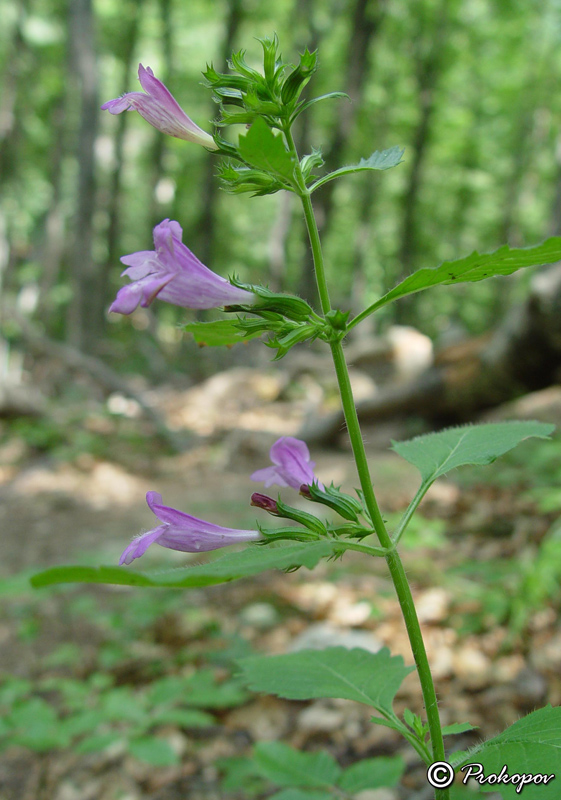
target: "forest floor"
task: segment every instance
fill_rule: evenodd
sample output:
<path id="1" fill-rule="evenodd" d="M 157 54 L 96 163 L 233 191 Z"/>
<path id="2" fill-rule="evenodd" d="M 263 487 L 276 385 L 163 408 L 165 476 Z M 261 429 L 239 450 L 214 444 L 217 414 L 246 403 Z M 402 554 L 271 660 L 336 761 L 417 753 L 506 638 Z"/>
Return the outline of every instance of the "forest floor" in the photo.
<path id="1" fill-rule="evenodd" d="M 424 800 L 431 796 L 417 756 L 394 732 L 370 722 L 371 709 L 347 701 L 327 700 L 296 702 L 246 693 L 233 678 L 236 658 L 252 653 L 279 653 L 301 647 L 357 646 L 375 650 L 383 646 L 413 663 L 395 596 L 382 562 L 366 562 L 363 555 L 349 552 L 342 561 L 323 563 L 313 572 L 265 573 L 250 580 L 184 592 L 107 586 L 71 586 L 32 591 L 27 580 L 32 571 L 60 563 L 115 563 L 131 536 L 154 525 L 143 498 L 147 490 L 160 491 L 166 504 L 231 527 L 254 527 L 258 510 L 249 507 L 252 471 L 268 463 L 268 448 L 278 435 L 296 433 L 304 405 L 259 381 L 258 388 L 241 395 L 227 388 L 199 391 L 158 398 L 170 421 L 177 417 L 209 438 L 174 456 L 151 443 L 148 423 L 124 417 L 122 426 L 96 410 L 83 412 L 77 427 L 90 438 L 57 439 L 50 428 L 41 434 L 48 446 L 36 446 L 42 424 L 5 426 L 0 447 L 0 518 L 2 522 L 0 577 L 0 704 L 9 721 L 21 717 L 20 729 L 10 741 L 0 722 L 0 800 L 243 800 L 268 796 L 274 789 L 240 768 L 256 741 L 280 739 L 297 748 L 329 751 L 344 766 L 364 757 L 401 755 L 407 764 L 401 787 L 362 792 L 360 800 Z M 554 441 L 554 456 L 543 446 L 524 445 L 526 457 L 436 482 L 424 504 L 419 522 L 410 527 L 404 546 L 404 563 L 413 586 L 445 724 L 468 721 L 479 729 L 448 738 L 449 749 L 464 749 L 547 702 L 561 704 L 561 632 L 558 621 L 558 575 L 540 561 L 540 547 L 554 537 L 559 498 L 544 486 L 560 448 Z M 415 470 L 387 450 L 368 445 L 368 454 L 380 503 L 391 526 L 417 489 Z M 202 675 L 212 688 L 190 704 L 204 716 L 169 716 L 149 725 L 137 708 L 151 702 L 150 687 L 169 687 L 170 678 Z M 318 477 L 352 490 L 355 480 L 349 451 L 313 452 Z M 79 705 L 103 712 L 88 731 L 77 730 L 72 740 L 57 742 L 52 730 Z M 404 680 L 395 708 L 423 714 L 419 688 L 414 672 Z M 199 562 L 201 558 L 152 547 L 141 568 Z M 26 721 L 42 728 L 38 733 L 25 732 Z M 251 370 L 238 378 L 247 390 Z M 530 479 L 523 469 L 525 463 L 534 464 Z"/>

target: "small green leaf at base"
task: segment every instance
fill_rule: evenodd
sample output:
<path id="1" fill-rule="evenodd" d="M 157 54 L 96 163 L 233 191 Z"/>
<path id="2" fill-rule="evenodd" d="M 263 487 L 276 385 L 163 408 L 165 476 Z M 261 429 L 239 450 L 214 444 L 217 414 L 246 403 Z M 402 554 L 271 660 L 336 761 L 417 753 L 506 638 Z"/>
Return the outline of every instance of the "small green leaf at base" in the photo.
<path id="1" fill-rule="evenodd" d="M 450 725 L 442 727 L 442 735 L 455 735 L 463 733 L 472 730 L 476 730 L 478 726 L 474 726 L 469 723 L 455 723 Z"/>
<path id="2" fill-rule="evenodd" d="M 531 421 L 512 421 L 514 422 L 491 423 L 479 425 L 467 425 L 420 436 L 408 441 L 400 442 L 392 442 L 392 449 L 419 470 L 425 484 L 430 483 L 455 468 L 465 465 L 488 465 L 529 437 L 546 438 L 553 432 L 555 426 L 551 424 Z"/>
<path id="3" fill-rule="evenodd" d="M 517 793 L 518 783 L 481 784 L 481 791 L 499 791 L 505 800 L 512 800 L 520 796 L 530 800 L 557 800 L 561 795 L 561 776 L 559 772 L 561 760 L 561 707 L 548 706 L 533 712 L 519 720 L 495 737 L 478 745 L 463 755 L 461 761 L 455 763 L 462 766 L 479 763 L 483 765 L 484 775 L 499 774 L 506 764 L 508 776 L 523 775 L 557 775 L 546 783 L 529 783 Z M 460 775 L 465 775 L 460 768 Z"/>

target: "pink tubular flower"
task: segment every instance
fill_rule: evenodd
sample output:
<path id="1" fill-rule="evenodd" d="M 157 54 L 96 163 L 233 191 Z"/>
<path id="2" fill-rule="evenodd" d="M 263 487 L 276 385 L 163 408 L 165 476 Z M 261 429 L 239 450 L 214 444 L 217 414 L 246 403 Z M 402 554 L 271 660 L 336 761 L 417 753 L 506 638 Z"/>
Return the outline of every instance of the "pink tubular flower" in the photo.
<path id="1" fill-rule="evenodd" d="M 316 462 L 311 462 L 308 448 L 305 442 L 293 437 L 282 437 L 273 444 L 270 450 L 270 456 L 273 466 L 258 470 L 251 475 L 251 479 L 257 482 L 264 482 L 266 489 L 274 484 L 284 487 L 291 487 L 299 490 L 303 483 L 307 485 L 316 482 L 321 490 L 325 489 L 323 485 L 315 476 L 313 470 Z"/>
<path id="2" fill-rule="evenodd" d="M 120 259 L 127 267 L 122 274 L 130 277 L 133 282 L 120 289 L 109 310 L 120 314 L 130 314 L 140 305 L 146 308 L 157 297 L 172 304 L 193 309 L 207 309 L 239 304 L 247 305 L 255 302 L 255 294 L 234 286 L 228 281 L 214 273 L 200 262 L 196 257 L 182 242 L 182 229 L 178 222 L 166 219 L 153 229 L 155 251 L 139 251 Z"/>
<path id="3" fill-rule="evenodd" d="M 161 504 L 162 498 L 158 492 L 147 492 L 146 499 L 149 507 L 163 524 L 133 539 L 121 556 L 119 565 L 129 564 L 135 559 L 143 556 L 149 546 L 155 543 L 167 548 L 184 552 L 204 552 L 239 543 L 257 540 L 261 537 L 259 531 L 226 528 L 210 523 Z"/>
<path id="4" fill-rule="evenodd" d="M 145 93 L 141 92 L 134 92 L 126 93 L 121 97 L 107 102 L 101 106 L 101 110 L 107 110 L 112 114 L 119 114 L 130 109 L 137 110 L 142 117 L 154 127 L 164 133 L 174 137 L 200 144 L 211 150 L 218 149 L 211 135 L 200 128 L 187 116 L 164 84 L 155 77 L 153 71 L 149 68 L 145 68 L 140 63 L 138 74 L 139 81 Z"/>

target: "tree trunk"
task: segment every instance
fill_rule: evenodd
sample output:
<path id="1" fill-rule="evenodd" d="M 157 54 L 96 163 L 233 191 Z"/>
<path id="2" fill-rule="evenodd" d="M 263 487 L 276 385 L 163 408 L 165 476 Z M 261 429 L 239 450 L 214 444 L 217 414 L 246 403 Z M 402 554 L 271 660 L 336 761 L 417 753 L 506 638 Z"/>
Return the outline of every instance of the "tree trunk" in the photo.
<path id="1" fill-rule="evenodd" d="M 91 353 L 104 332 L 105 318 L 102 300 L 99 289 L 98 268 L 94 262 L 92 250 L 93 240 L 93 220 L 95 208 L 95 157 L 94 148 L 97 132 L 99 100 L 98 95 L 98 79 L 94 37 L 94 21 L 92 0 L 73 0 L 70 4 L 70 67 L 77 80 L 80 114 L 77 149 L 78 172 L 76 210 L 74 222 L 74 240 L 71 257 L 71 272 L 74 292 L 69 314 L 69 337 L 74 347 Z"/>
<path id="2" fill-rule="evenodd" d="M 532 280 L 530 295 L 524 303 L 511 309 L 494 332 L 447 348 L 438 355 L 434 365 L 412 382 L 384 387 L 375 395 L 357 404 L 359 418 L 364 422 L 372 422 L 412 414 L 438 424 L 462 423 L 471 419 L 480 412 L 530 392 L 545 388 L 559 381 L 561 372 L 561 263 L 537 273 Z M 339 411 L 326 417 L 312 420 L 298 435 L 309 443 L 335 443 L 344 426 L 343 413 Z"/>
<path id="3" fill-rule="evenodd" d="M 199 232 L 198 255 L 202 262 L 211 266 L 214 259 L 214 253 L 216 222 L 216 209 L 219 184 L 216 174 L 217 164 L 216 157 L 210 152 L 206 158 L 202 189 L 202 210 L 200 220 L 197 228 Z M 227 62 L 232 52 L 239 28 L 244 18 L 243 0 L 228 0 L 229 13 L 226 22 L 224 38 L 217 66 L 218 72 L 225 72 L 227 68 Z"/>
<path id="4" fill-rule="evenodd" d="M 435 108 L 437 84 L 441 74 L 444 56 L 448 9 L 446 0 L 444 0 L 434 16 L 436 22 L 431 30 L 421 32 L 415 43 L 416 78 L 418 87 L 419 109 L 419 117 L 412 143 L 411 165 L 403 199 L 403 214 L 399 257 L 402 272 L 400 280 L 411 272 L 418 247 L 417 211 L 422 181 L 422 173 L 430 142 L 431 126 Z M 410 303 L 406 301 L 397 307 L 397 318 L 401 319 L 407 315 Z M 422 54 L 427 45 L 430 40 L 428 52 L 424 57 Z"/>
<path id="5" fill-rule="evenodd" d="M 109 221 L 107 232 L 107 261 L 101 277 L 101 292 L 105 305 L 108 299 L 110 275 L 114 265 L 118 264 L 120 256 L 119 245 L 121 230 L 121 192 L 124 163 L 124 146 L 128 122 L 130 118 L 129 114 L 124 113 L 117 116 L 117 126 L 114 141 L 114 168 L 111 178 L 108 191 L 108 205 L 107 209 Z M 122 22 L 125 26 L 124 37 L 123 68 L 121 90 L 121 95 L 130 90 L 134 54 L 137 41 L 142 8 L 142 0 L 136 0 L 135 4 L 125 6 L 130 16 Z"/>
<path id="6" fill-rule="evenodd" d="M 330 172 L 342 166 L 345 146 L 354 132 L 369 69 L 371 44 L 380 27 L 384 11 L 384 0 L 356 0 L 348 41 L 349 45 L 346 57 L 346 74 L 343 89 L 349 96 L 351 103 L 347 101 L 344 110 L 338 115 L 331 138 L 324 149 L 325 171 Z M 335 180 L 325 184 L 314 193 L 314 208 L 320 229 L 327 230 L 333 210 L 333 195 L 335 187 Z M 317 294 L 311 250 L 307 249 L 302 269 L 299 293 L 309 301 L 315 301 Z M 302 150 L 309 150 L 305 136 Z"/>

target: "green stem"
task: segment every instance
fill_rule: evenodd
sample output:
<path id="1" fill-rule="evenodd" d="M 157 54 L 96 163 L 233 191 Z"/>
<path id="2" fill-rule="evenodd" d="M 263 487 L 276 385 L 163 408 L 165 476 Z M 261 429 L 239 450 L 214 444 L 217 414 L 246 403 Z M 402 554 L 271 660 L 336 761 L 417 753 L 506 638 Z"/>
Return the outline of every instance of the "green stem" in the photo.
<path id="1" fill-rule="evenodd" d="M 347 550 L 351 550 L 368 554 L 377 557 L 385 557 L 387 551 L 383 548 L 375 547 L 357 543 L 339 540 L 337 544 Z"/>
<path id="2" fill-rule="evenodd" d="M 401 519 L 396 530 L 394 532 L 392 538 L 394 545 L 397 545 L 421 501 L 432 484 L 432 483 L 427 484 L 423 482 L 412 501 L 410 503 L 405 513 Z"/>
<path id="3" fill-rule="evenodd" d="M 380 543 L 387 551 L 385 556 L 401 609 L 415 661 L 423 695 L 431 739 L 432 755 L 435 761 L 445 761 L 445 752 L 436 694 L 420 626 L 409 584 L 399 555 L 383 521 L 373 488 L 346 362 L 341 342 L 335 341 L 330 343 L 344 414 L 365 502 Z M 288 146 L 296 161 L 295 175 L 302 203 L 312 251 L 320 300 L 323 313 L 327 314 L 331 309 L 320 238 L 309 192 L 305 184 L 291 132 L 288 128 L 285 133 Z M 449 789 L 435 789 L 435 800 L 449 800 Z"/>

